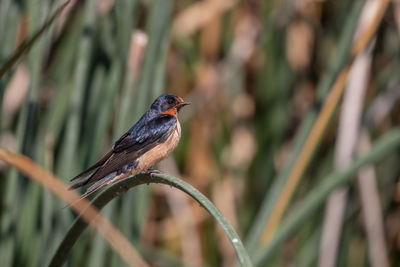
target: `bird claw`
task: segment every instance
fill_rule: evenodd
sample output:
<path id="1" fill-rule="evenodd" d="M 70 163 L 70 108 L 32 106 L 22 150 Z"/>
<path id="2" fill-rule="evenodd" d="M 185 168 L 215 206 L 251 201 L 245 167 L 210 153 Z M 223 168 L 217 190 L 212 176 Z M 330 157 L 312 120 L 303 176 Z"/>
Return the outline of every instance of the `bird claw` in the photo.
<path id="1" fill-rule="evenodd" d="M 152 178 L 154 174 L 163 174 L 163 172 L 158 170 L 154 170 L 156 169 L 152 170 L 148 170 L 147 173 L 148 174 L 149 174 Z"/>

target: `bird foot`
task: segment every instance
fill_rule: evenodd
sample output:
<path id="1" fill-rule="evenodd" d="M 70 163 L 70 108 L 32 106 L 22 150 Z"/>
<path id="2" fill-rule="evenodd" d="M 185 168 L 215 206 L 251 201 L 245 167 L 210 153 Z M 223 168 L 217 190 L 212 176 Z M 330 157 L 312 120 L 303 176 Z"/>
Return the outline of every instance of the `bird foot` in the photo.
<path id="1" fill-rule="evenodd" d="M 146 173 L 150 175 L 152 178 L 154 174 L 163 174 L 163 172 L 159 170 L 151 169 L 146 172 Z"/>

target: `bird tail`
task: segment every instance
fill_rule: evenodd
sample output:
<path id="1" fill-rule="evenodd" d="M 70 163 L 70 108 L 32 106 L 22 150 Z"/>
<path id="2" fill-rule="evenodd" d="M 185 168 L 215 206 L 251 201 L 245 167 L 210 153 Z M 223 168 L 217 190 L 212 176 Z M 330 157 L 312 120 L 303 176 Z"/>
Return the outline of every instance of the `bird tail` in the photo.
<path id="1" fill-rule="evenodd" d="M 86 178 L 76 183 L 68 188 L 68 190 L 73 190 L 77 188 L 81 187 L 89 183 L 92 176 L 91 174 L 90 176 L 89 176 Z"/>
<path id="2" fill-rule="evenodd" d="M 74 202 L 63 207 L 63 209 L 71 207 L 73 205 L 78 202 L 87 197 L 99 189 L 106 185 L 109 180 L 110 179 L 103 179 L 98 181 L 91 186 L 81 195 L 79 199 L 75 200 Z M 89 177 L 75 184 L 68 188 L 68 190 L 72 190 L 78 188 L 87 184 L 92 176 L 89 176 Z M 111 175 L 110 178 L 112 177 Z"/>

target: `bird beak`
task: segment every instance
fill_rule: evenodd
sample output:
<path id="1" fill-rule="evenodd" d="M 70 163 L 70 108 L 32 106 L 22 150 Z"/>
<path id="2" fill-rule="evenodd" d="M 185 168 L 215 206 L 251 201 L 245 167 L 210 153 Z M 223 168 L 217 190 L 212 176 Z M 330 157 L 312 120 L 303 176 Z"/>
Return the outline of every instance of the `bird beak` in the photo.
<path id="1" fill-rule="evenodd" d="M 180 108 L 184 106 L 189 105 L 192 103 L 190 102 L 182 102 L 178 104 L 175 106 L 178 108 Z"/>

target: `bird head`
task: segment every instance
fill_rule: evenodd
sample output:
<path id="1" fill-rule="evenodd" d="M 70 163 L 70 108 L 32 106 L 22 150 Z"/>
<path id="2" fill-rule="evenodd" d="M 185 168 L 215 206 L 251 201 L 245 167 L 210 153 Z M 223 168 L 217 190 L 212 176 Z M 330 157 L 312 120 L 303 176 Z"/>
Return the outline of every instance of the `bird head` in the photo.
<path id="1" fill-rule="evenodd" d="M 177 113 L 183 106 L 191 104 L 190 102 L 186 102 L 180 97 L 175 95 L 169 94 L 163 94 L 156 99 L 151 106 L 151 109 L 155 111 L 160 112 L 163 114 L 166 114 L 176 116 Z"/>

